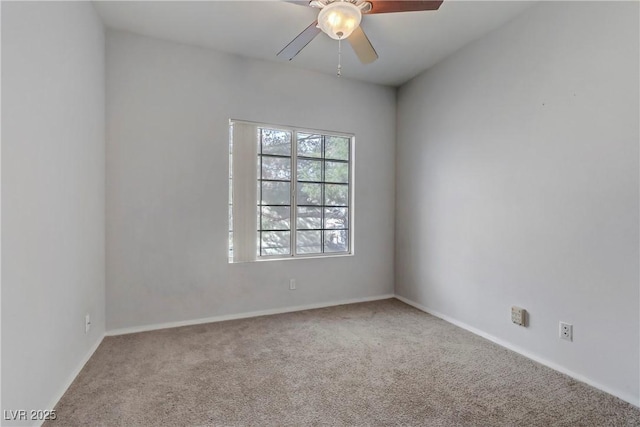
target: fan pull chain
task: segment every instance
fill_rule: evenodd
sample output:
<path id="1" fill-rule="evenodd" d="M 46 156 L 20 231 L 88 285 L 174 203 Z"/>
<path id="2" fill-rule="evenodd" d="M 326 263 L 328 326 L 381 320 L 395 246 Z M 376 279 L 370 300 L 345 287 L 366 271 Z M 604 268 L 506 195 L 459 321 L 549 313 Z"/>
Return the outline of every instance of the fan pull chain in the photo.
<path id="1" fill-rule="evenodd" d="M 337 75 L 340 76 L 341 76 L 341 68 L 342 70 L 341 61 L 341 39 L 338 39 L 338 60 Z"/>

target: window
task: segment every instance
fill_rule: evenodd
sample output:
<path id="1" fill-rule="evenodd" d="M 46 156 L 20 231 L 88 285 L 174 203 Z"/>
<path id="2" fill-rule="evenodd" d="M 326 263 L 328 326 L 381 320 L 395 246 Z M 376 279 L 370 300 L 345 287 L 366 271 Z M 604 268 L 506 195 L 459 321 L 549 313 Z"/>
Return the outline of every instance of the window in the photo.
<path id="1" fill-rule="evenodd" d="M 233 121 L 230 130 L 230 227 L 229 236 L 231 261 L 238 262 L 260 259 L 301 257 L 351 254 L 352 245 L 351 220 L 353 216 L 352 202 L 352 164 L 353 136 L 329 132 L 321 132 Z"/>

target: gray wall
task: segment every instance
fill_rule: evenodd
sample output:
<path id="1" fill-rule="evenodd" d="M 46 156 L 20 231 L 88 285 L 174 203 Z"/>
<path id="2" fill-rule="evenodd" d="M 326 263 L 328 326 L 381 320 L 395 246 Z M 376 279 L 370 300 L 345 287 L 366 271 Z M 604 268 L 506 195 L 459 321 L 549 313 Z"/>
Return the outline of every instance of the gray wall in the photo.
<path id="1" fill-rule="evenodd" d="M 90 3 L 44 3 L 2 2 L 2 323 L 2 410 L 50 409 L 72 379 L 90 351 L 104 335 L 105 221 L 104 69 L 105 41 L 102 24 Z M 85 313 L 91 313 L 93 325 L 88 335 L 84 330 Z"/>
<path id="2" fill-rule="evenodd" d="M 393 293 L 395 90 L 298 69 L 291 66 L 258 61 L 126 33 L 108 31 L 107 39 L 107 322 L 108 330 L 381 295 Z M 356 133 L 354 257 L 227 264 L 228 206 L 228 118 Z M 289 291 L 289 278 L 297 279 L 297 290 Z"/>
<path id="3" fill-rule="evenodd" d="M 638 3 L 544 2 L 528 10 L 506 26 L 467 47 L 402 87 L 399 92 L 398 123 L 396 239 L 396 292 L 451 319 L 456 320 L 587 379 L 638 405 L 639 330 L 638 159 L 639 124 Z M 519 305 L 530 311 L 530 325 L 527 329 L 510 324 L 510 306 Z M 558 339 L 558 321 L 574 324 L 574 343 Z"/>

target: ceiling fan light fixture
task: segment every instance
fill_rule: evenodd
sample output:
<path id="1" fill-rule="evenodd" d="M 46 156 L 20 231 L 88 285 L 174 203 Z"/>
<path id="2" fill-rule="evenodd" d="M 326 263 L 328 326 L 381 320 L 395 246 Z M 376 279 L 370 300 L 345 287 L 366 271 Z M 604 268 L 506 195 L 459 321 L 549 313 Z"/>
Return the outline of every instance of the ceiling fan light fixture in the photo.
<path id="1" fill-rule="evenodd" d="M 322 8 L 318 16 L 318 27 L 330 37 L 337 40 L 348 38 L 351 34 L 360 24 L 362 17 L 361 9 L 349 1 L 342 1 L 338 0 L 331 3 Z"/>

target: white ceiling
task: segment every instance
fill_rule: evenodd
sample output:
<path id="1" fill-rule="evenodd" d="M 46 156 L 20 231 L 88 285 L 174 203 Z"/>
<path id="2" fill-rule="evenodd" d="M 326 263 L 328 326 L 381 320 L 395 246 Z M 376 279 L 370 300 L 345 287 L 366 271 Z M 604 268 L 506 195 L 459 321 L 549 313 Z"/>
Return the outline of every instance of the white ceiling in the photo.
<path id="1" fill-rule="evenodd" d="M 107 27 L 265 60 L 288 63 L 275 55 L 317 17 L 317 9 L 279 1 L 108 1 L 94 2 Z M 343 48 L 343 76 L 370 82 L 395 86 L 405 82 L 465 45 L 507 22 L 533 4 L 525 1 L 473 1 L 445 0 L 438 11 L 411 12 L 368 15 L 363 16 L 362 26 L 379 55 L 379 59 L 370 65 L 362 65 L 346 42 Z M 335 74 L 337 65 L 337 43 L 321 32 L 293 61 L 289 65 Z"/>

